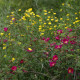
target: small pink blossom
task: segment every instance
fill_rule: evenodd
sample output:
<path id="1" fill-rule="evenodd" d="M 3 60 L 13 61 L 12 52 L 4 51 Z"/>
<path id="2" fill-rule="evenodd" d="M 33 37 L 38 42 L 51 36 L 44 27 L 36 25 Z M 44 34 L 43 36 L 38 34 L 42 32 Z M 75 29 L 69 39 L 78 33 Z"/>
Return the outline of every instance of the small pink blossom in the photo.
<path id="1" fill-rule="evenodd" d="M 73 75 L 74 69 L 69 67 L 68 69 L 68 73 L 72 73 Z"/>
<path id="2" fill-rule="evenodd" d="M 49 45 L 51 46 L 51 47 L 55 45 L 57 43 L 55 42 Z"/>
<path id="3" fill-rule="evenodd" d="M 24 72 L 28 72 L 27 71 L 23 69 L 22 71 Z"/>
<path id="4" fill-rule="evenodd" d="M 25 60 L 21 59 L 20 63 L 24 63 L 24 61 Z"/>
<path id="5" fill-rule="evenodd" d="M 15 67 L 14 65 L 11 69 L 11 70 L 16 71 L 17 69 L 16 65 Z"/>
<path id="6" fill-rule="evenodd" d="M 65 38 L 61 41 L 65 44 L 68 44 L 69 41 L 70 40 Z"/>
<path id="7" fill-rule="evenodd" d="M 7 32 L 8 28 L 6 27 L 5 26 L 4 31 Z"/>
<path id="8" fill-rule="evenodd" d="M 45 40 L 45 37 L 43 37 L 42 40 Z"/>
<path id="9" fill-rule="evenodd" d="M 57 30 L 57 34 L 58 32 L 59 34 L 64 32 L 62 31 L 64 30 Z"/>
<path id="10" fill-rule="evenodd" d="M 60 49 L 62 46 L 63 45 L 55 45 L 55 49 Z"/>
<path id="11" fill-rule="evenodd" d="M 6 40 L 5 38 L 3 41 L 4 43 L 8 41 Z"/>
<path id="12" fill-rule="evenodd" d="M 56 62 L 51 62 L 49 63 L 50 67 L 51 67 L 55 66 Z"/>
<path id="13" fill-rule="evenodd" d="M 57 40 L 61 39 L 59 37 L 59 35 L 54 38 Z"/>
<path id="14" fill-rule="evenodd" d="M 54 55 L 52 59 L 53 61 L 57 61 L 58 60 L 58 56 L 56 55 Z"/>
<path id="15" fill-rule="evenodd" d="M 51 38 L 46 38 L 44 41 L 48 42 L 50 39 Z"/>
<path id="16" fill-rule="evenodd" d="M 73 40 L 69 42 L 72 44 L 74 44 L 77 43 Z"/>
<path id="17" fill-rule="evenodd" d="M 72 30 L 73 29 L 67 28 L 67 29 L 70 33 Z"/>

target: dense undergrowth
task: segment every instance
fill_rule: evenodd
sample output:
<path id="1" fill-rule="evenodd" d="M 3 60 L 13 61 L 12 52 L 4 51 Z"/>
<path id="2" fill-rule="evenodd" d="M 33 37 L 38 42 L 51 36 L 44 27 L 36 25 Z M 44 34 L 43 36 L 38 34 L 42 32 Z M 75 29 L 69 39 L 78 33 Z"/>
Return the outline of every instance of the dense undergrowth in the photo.
<path id="1" fill-rule="evenodd" d="M 5 15 L 6 17 L 1 16 L 0 29 L 0 64 L 0 79 L 3 80 L 80 80 L 80 13 L 78 5 L 76 10 L 74 5 L 73 7 L 73 4 L 70 3 L 70 4 L 66 2 L 61 4 L 60 9 L 55 10 L 55 8 L 48 9 L 44 8 L 42 8 L 38 10 L 35 12 L 30 8 L 25 10 L 23 9 L 17 9 L 13 11 L 7 13 L 7 17 L 6 14 L 5 12 Z"/>

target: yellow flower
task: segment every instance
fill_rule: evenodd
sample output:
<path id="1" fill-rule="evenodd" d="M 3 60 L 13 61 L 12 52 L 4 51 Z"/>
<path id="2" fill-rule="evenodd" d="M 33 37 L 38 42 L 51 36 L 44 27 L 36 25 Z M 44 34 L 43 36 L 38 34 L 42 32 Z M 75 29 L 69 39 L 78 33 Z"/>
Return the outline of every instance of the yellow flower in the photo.
<path id="1" fill-rule="evenodd" d="M 15 59 L 16 58 L 12 58 L 12 63 Z"/>
<path id="2" fill-rule="evenodd" d="M 40 17 L 40 15 L 36 15 L 36 17 Z"/>
<path id="3" fill-rule="evenodd" d="M 47 10 L 44 10 L 44 12 L 47 12 Z"/>
<path id="4" fill-rule="evenodd" d="M 52 28 L 49 28 L 49 30 L 52 30 Z"/>
<path id="5" fill-rule="evenodd" d="M 56 25 L 54 25 L 54 28 L 58 26 Z"/>
<path id="6" fill-rule="evenodd" d="M 64 3 L 62 3 L 62 6 L 64 6 Z"/>
<path id="7" fill-rule="evenodd" d="M 60 18 L 60 20 L 63 20 L 63 18 Z"/>
<path id="8" fill-rule="evenodd" d="M 5 33 L 0 33 L 1 36 L 5 35 L 3 34 Z"/>
<path id="9" fill-rule="evenodd" d="M 32 8 L 29 8 L 28 11 L 31 12 L 32 10 Z"/>
<path id="10" fill-rule="evenodd" d="M 33 49 L 29 48 L 27 49 L 31 51 Z"/>
<path id="11" fill-rule="evenodd" d="M 12 33 L 7 34 L 10 36 L 11 34 Z"/>
<path id="12" fill-rule="evenodd" d="M 7 44 L 3 44 L 3 46 L 5 45 Z"/>
<path id="13" fill-rule="evenodd" d="M 5 47 L 3 47 L 3 50 L 7 48 Z"/>
<path id="14" fill-rule="evenodd" d="M 11 12 L 11 14 L 14 14 L 14 12 Z"/>
<path id="15" fill-rule="evenodd" d="M 70 19 L 65 19 L 68 20 Z"/>
<path id="16" fill-rule="evenodd" d="M 47 13 L 52 13 L 50 11 Z"/>
<path id="17" fill-rule="evenodd" d="M 50 25 L 51 25 L 51 22 L 47 23 Z"/>
<path id="18" fill-rule="evenodd" d="M 71 15 L 69 14 L 65 15 L 67 16 Z"/>
<path id="19" fill-rule="evenodd" d="M 54 19 L 51 19 L 52 22 Z"/>
<path id="20" fill-rule="evenodd" d="M 55 22 L 58 22 L 58 20 L 55 20 Z"/>
<path id="21" fill-rule="evenodd" d="M 9 16 L 5 16 L 8 18 L 9 18 Z"/>
<path id="22" fill-rule="evenodd" d="M 56 13 L 52 13 L 55 15 L 56 15 Z"/>
<path id="23" fill-rule="evenodd" d="M 46 20 L 49 21 L 49 19 Z"/>
<path id="24" fill-rule="evenodd" d="M 78 12 L 75 12 L 75 16 L 77 13 Z"/>
<path id="25" fill-rule="evenodd" d="M 5 59 L 7 55 L 4 55 L 4 57 Z"/>
<path id="26" fill-rule="evenodd" d="M 47 17 L 50 18 L 50 16 Z"/>
<path id="27" fill-rule="evenodd" d="M 44 23 L 45 25 L 47 24 L 45 23 Z"/>
<path id="28" fill-rule="evenodd" d="M 44 33 L 41 33 L 40 36 L 44 35 Z"/>
<path id="29" fill-rule="evenodd" d="M 16 19 L 14 18 L 12 18 L 12 21 Z"/>
<path id="30" fill-rule="evenodd" d="M 59 10 L 62 11 L 62 9 Z"/>
<path id="31" fill-rule="evenodd" d="M 9 24 L 14 24 L 12 22 Z"/>
<path id="32" fill-rule="evenodd" d="M 77 19 L 78 19 L 78 17 L 74 18 Z"/>
<path id="33" fill-rule="evenodd" d="M 75 24 L 75 22 L 72 23 Z"/>
<path id="34" fill-rule="evenodd" d="M 21 9 L 17 10 L 20 11 L 21 11 Z"/>
<path id="35" fill-rule="evenodd" d="M 68 27 L 65 27 L 66 30 Z"/>
<path id="36" fill-rule="evenodd" d="M 18 45 L 22 44 L 20 43 L 22 42 L 18 42 Z"/>
<path id="37" fill-rule="evenodd" d="M 44 13 L 44 15 L 47 15 L 47 13 Z"/>

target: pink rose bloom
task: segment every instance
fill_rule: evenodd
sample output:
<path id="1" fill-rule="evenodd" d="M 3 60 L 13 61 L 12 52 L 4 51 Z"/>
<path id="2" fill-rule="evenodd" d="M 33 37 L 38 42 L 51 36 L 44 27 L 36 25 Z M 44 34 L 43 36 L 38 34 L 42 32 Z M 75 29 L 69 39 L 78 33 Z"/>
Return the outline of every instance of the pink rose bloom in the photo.
<path id="1" fill-rule="evenodd" d="M 14 65 L 11 69 L 11 70 L 16 71 L 17 69 L 16 65 L 15 67 Z"/>
<path id="2" fill-rule="evenodd" d="M 8 28 L 6 27 L 5 26 L 4 31 L 7 32 Z"/>
<path id="3" fill-rule="evenodd" d="M 68 68 L 68 73 L 72 73 L 72 75 L 74 71 L 73 68 Z"/>
<path id="4" fill-rule="evenodd" d="M 5 40 L 4 38 L 3 42 L 7 42 L 6 38 Z"/>
<path id="5" fill-rule="evenodd" d="M 73 40 L 69 42 L 72 44 L 74 44 L 77 43 Z"/>
<path id="6" fill-rule="evenodd" d="M 73 29 L 67 28 L 67 29 L 70 33 L 72 30 Z"/>
<path id="7" fill-rule="evenodd" d="M 60 49 L 62 46 L 63 45 L 55 45 L 55 49 Z"/>
<path id="8" fill-rule="evenodd" d="M 69 41 L 70 40 L 65 38 L 61 41 L 65 44 L 68 44 Z"/>
<path id="9" fill-rule="evenodd" d="M 25 60 L 21 59 L 20 63 L 24 63 L 24 61 Z"/>
<path id="10" fill-rule="evenodd" d="M 55 66 L 56 62 L 51 62 L 49 63 L 50 67 L 51 67 Z"/>
<path id="11" fill-rule="evenodd" d="M 57 43 L 55 42 L 49 45 L 51 46 L 51 47 L 55 45 Z"/>
<path id="12" fill-rule="evenodd" d="M 57 34 L 58 32 L 59 34 L 64 32 L 62 31 L 64 30 L 57 30 Z"/>
<path id="13" fill-rule="evenodd" d="M 52 59 L 53 61 L 57 61 L 58 60 L 58 56 L 56 55 L 54 55 Z"/>
<path id="14" fill-rule="evenodd" d="M 54 38 L 57 40 L 61 39 L 59 37 L 59 36 L 58 34 L 58 36 Z"/>
<path id="15" fill-rule="evenodd" d="M 43 37 L 42 40 L 45 40 L 45 37 Z"/>
<path id="16" fill-rule="evenodd" d="M 48 42 L 50 39 L 51 38 L 46 38 L 44 41 Z"/>

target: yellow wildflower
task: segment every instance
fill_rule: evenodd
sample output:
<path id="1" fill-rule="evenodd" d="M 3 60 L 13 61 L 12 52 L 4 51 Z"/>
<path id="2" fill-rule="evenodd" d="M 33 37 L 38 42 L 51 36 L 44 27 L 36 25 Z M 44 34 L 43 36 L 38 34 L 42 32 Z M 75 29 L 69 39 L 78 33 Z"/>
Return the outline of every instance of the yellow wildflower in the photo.
<path id="1" fill-rule="evenodd" d="M 3 47 L 3 50 L 7 48 L 5 47 Z"/>
<path id="2" fill-rule="evenodd" d="M 20 11 L 21 11 L 21 9 L 17 10 Z"/>
<path id="3" fill-rule="evenodd" d="M 12 63 L 15 59 L 16 58 L 12 58 Z"/>
<path id="4" fill-rule="evenodd" d="M 5 35 L 3 34 L 5 33 L 0 33 L 1 36 Z"/>
<path id="5" fill-rule="evenodd" d="M 27 49 L 31 51 L 33 49 L 29 48 Z"/>
<path id="6" fill-rule="evenodd" d="M 4 55 L 4 57 L 5 59 L 7 55 Z"/>
<path id="7" fill-rule="evenodd" d="M 64 3 L 62 3 L 62 6 L 64 6 Z"/>

